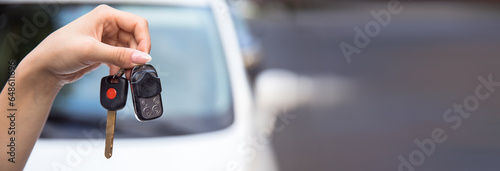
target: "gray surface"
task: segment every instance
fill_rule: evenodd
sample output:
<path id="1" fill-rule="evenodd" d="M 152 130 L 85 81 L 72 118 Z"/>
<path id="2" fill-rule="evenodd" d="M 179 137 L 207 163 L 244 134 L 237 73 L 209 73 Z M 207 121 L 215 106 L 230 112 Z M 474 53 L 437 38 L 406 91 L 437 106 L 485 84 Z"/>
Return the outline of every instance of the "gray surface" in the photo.
<path id="1" fill-rule="evenodd" d="M 431 137 L 431 131 L 435 128 L 443 128 L 449 139 L 442 144 L 438 144 L 434 153 L 426 158 L 421 166 L 416 167 L 416 170 L 434 171 L 451 170 L 458 171 L 483 170 L 500 170 L 500 89 L 485 101 L 481 101 L 479 109 L 468 119 L 464 119 L 461 128 L 455 131 L 449 128 L 453 124 L 445 123 L 442 118 L 444 111 L 452 107 L 453 103 L 461 103 L 468 95 L 473 95 L 475 87 L 480 83 L 476 77 L 493 73 L 493 80 L 500 80 L 500 14 L 498 9 L 467 4 L 437 3 L 406 3 L 403 13 L 392 17 L 392 22 L 358 55 L 354 55 L 352 63 L 348 65 L 338 46 L 341 41 L 352 42 L 354 34 L 353 26 L 363 26 L 372 19 L 369 11 L 384 9 L 386 3 L 366 5 L 351 5 L 347 8 L 337 9 L 301 11 L 293 15 L 277 11 L 269 12 L 251 22 L 252 30 L 262 42 L 266 56 L 264 63 L 265 68 L 283 68 L 292 70 L 305 75 L 332 75 L 357 80 L 357 92 L 353 100 L 340 106 L 324 107 L 307 106 L 288 112 L 299 115 L 283 131 L 274 135 L 274 145 L 281 170 L 286 171 L 321 170 L 398 170 L 398 156 L 402 155 L 407 159 L 410 152 L 418 148 L 412 141 Z"/>

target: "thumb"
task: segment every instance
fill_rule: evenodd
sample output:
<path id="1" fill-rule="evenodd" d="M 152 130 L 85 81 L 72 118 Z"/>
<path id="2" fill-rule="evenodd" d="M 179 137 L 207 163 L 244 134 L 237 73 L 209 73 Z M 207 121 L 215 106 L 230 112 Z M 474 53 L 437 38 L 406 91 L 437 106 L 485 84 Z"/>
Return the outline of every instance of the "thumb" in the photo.
<path id="1" fill-rule="evenodd" d="M 117 66 L 121 68 L 131 68 L 137 65 L 144 64 L 152 60 L 151 56 L 146 53 L 133 49 L 129 48 L 112 46 L 104 43 L 99 42 L 97 46 L 94 51 L 90 54 L 89 58 L 95 62 L 103 62 L 112 64 Z"/>

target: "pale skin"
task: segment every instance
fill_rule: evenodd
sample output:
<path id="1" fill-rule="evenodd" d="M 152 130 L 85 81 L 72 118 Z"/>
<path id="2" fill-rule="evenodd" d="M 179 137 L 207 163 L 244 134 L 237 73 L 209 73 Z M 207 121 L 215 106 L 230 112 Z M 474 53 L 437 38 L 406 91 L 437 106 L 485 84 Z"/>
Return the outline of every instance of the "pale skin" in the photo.
<path id="1" fill-rule="evenodd" d="M 100 5 L 90 12 L 54 32 L 47 37 L 20 62 L 15 71 L 15 106 L 17 110 L 15 114 L 15 145 L 15 163 L 9 162 L 10 157 L 6 152 L 10 149 L 6 147 L 10 142 L 10 136 L 7 131 L 11 122 L 7 115 L 9 105 L 7 85 L 0 94 L 0 110 L 2 114 L 0 118 L 0 170 L 22 170 L 25 165 L 46 121 L 54 99 L 62 87 L 79 79 L 102 64 L 107 64 L 110 68 L 110 74 L 114 74 L 121 68 L 129 69 L 136 65 L 148 63 L 152 59 L 148 54 L 151 48 L 151 44 L 147 20 L 136 15 L 114 9 L 105 5 Z M 125 77 L 130 78 L 129 70 Z"/>

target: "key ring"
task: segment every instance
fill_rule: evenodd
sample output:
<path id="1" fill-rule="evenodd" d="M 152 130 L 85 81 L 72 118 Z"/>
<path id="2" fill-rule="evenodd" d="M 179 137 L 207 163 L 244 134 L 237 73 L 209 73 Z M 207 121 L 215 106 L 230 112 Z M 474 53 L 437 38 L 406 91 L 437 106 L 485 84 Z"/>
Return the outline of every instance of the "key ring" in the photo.
<path id="1" fill-rule="evenodd" d="M 122 77 L 122 76 L 125 72 L 125 70 L 121 68 L 114 76 L 113 74 L 113 79 L 117 78 L 115 77 L 117 76 Z"/>

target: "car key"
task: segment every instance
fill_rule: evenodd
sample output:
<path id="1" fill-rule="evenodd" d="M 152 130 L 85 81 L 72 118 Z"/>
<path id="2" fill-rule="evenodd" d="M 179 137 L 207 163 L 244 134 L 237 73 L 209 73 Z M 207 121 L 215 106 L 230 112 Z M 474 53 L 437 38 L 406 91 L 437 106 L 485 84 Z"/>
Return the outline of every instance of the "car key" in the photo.
<path id="1" fill-rule="evenodd" d="M 100 100 L 101 104 L 104 108 L 108 110 L 107 120 L 106 125 L 105 156 L 108 160 L 112 155 L 114 134 L 116 119 L 116 111 L 124 108 L 126 102 L 128 90 L 127 80 L 121 76 L 123 74 L 123 70 L 121 70 L 115 75 L 106 76 L 101 79 Z"/>
<path id="2" fill-rule="evenodd" d="M 160 80 L 157 73 L 155 69 L 152 65 L 147 64 L 143 65 L 140 65 L 133 68 L 131 74 L 130 82 L 132 97 L 136 118 L 140 121 L 145 121 L 152 120 L 158 118 L 162 115 L 163 111 L 162 101 L 161 96 L 161 85 Z"/>

